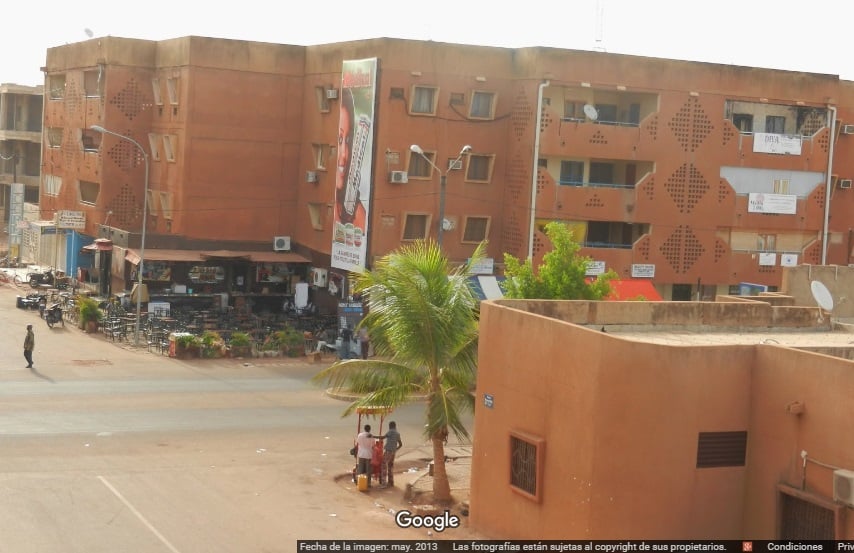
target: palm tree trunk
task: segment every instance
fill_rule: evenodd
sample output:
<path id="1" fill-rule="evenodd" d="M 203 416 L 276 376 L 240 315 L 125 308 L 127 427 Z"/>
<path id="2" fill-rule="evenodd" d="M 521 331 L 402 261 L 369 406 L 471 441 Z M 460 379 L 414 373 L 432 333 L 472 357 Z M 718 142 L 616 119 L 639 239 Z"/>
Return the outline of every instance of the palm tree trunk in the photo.
<path id="1" fill-rule="evenodd" d="M 433 494 L 435 502 L 444 503 L 451 503 L 450 485 L 446 469 L 444 449 L 445 436 L 432 436 L 433 454 Z"/>

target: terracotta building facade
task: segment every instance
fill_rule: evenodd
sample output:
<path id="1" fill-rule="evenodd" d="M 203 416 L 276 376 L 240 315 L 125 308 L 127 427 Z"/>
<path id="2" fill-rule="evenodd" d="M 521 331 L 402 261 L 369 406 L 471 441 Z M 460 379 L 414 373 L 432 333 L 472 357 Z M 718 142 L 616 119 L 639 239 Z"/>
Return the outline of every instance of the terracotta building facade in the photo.
<path id="1" fill-rule="evenodd" d="M 596 269 L 613 268 L 621 277 L 649 279 L 665 299 L 690 299 L 730 292 L 744 282 L 772 290 L 781 284 L 783 266 L 804 263 L 848 264 L 850 260 L 854 156 L 854 103 L 851 84 L 832 76 L 545 48 L 507 49 L 391 39 L 380 39 L 306 47 L 194 37 L 154 42 L 107 37 L 51 48 L 46 55 L 41 218 L 52 221 L 62 211 L 82 214 L 68 236 L 64 270 L 74 271 L 88 262 L 76 253 L 97 238 L 112 240 L 111 260 L 95 263 L 114 291 L 128 285 L 144 226 L 150 255 L 223 267 L 223 289 L 245 291 L 260 262 L 280 265 L 288 280 L 310 280 L 321 306 L 346 298 L 346 273 L 333 262 L 340 124 L 349 86 L 341 69 L 350 60 L 374 60 L 370 155 L 361 184 L 369 200 L 363 267 L 410 240 L 442 236 L 445 251 L 454 263 L 464 261 L 482 239 L 489 240 L 487 273 L 500 274 L 504 253 L 539 260 L 548 246 L 541 226 L 552 219 L 571 223 Z M 135 141 L 96 131 L 93 124 Z"/>
<path id="2" fill-rule="evenodd" d="M 489 537 L 513 539 L 853 539 L 854 530 L 851 518 L 854 447 L 847 437 L 854 386 L 849 333 L 830 333 L 829 317 L 819 318 L 817 309 L 755 302 L 720 300 L 715 302 L 582 302 L 519 300 L 494 300 L 482 304 L 471 491 L 471 526 Z M 656 327 L 701 340 L 678 344 L 654 337 Z M 750 341 L 727 340 L 726 332 L 756 336 Z M 812 345 L 786 346 L 800 332 Z M 778 339 L 759 339 L 774 330 Z"/>

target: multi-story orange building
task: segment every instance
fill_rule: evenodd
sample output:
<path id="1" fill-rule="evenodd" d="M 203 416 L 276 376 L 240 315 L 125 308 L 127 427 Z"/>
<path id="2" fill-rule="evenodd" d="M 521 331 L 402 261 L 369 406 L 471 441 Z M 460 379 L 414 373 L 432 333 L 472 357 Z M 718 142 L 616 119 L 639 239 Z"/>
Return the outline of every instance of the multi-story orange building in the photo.
<path id="1" fill-rule="evenodd" d="M 81 212 L 86 223 L 69 233 L 67 269 L 82 265 L 75 252 L 98 236 L 113 242 L 90 246 L 110 253 L 98 270 L 116 292 L 131 282 L 145 228 L 145 278 L 232 293 L 256 293 L 270 267 L 282 275 L 282 292 L 297 278 L 311 278 L 318 306 L 330 305 L 346 295 L 345 275 L 413 239 L 439 236 L 451 261 L 464 261 L 484 238 L 497 273 L 505 252 L 538 260 L 548 246 L 540 226 L 549 219 L 571 222 L 596 268 L 612 268 L 623 278 L 649 278 L 667 300 L 711 296 L 745 283 L 779 287 L 782 266 L 801 263 L 848 264 L 850 257 L 854 135 L 852 85 L 833 76 L 543 48 L 510 49 L 384 39 L 306 47 L 191 37 L 156 42 L 107 37 L 52 48 L 47 52 L 42 217 L 51 220 L 58 212 Z M 92 130 L 93 124 L 134 141 Z M 361 204 L 363 222 L 350 211 Z M 207 281 L 189 278 L 207 271 Z"/>

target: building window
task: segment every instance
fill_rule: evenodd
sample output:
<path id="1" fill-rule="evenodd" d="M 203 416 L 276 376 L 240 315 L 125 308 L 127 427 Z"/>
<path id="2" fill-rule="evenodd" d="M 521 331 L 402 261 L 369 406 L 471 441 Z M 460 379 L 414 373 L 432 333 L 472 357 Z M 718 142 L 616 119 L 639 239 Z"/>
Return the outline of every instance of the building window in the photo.
<path id="1" fill-rule="evenodd" d="M 465 105 L 465 93 L 451 93 L 449 101 L 450 105 Z"/>
<path id="2" fill-rule="evenodd" d="M 314 144 L 312 145 L 315 164 L 316 169 L 326 169 L 326 165 L 329 159 L 330 147 L 328 144 Z"/>
<path id="3" fill-rule="evenodd" d="M 733 114 L 732 119 L 733 125 L 738 129 L 740 133 L 753 133 L 753 114 Z"/>
<path id="4" fill-rule="evenodd" d="M 171 162 L 175 162 L 176 157 L 177 141 L 177 135 L 163 135 L 164 155 L 167 161 Z"/>
<path id="5" fill-rule="evenodd" d="M 469 154 L 468 165 L 466 176 L 466 181 L 489 182 L 491 175 L 494 156 L 488 155 L 481 155 Z"/>
<path id="6" fill-rule="evenodd" d="M 404 216 L 404 225 L 402 239 L 406 241 L 425 239 L 427 236 L 427 232 L 429 220 L 429 214 L 405 213 Z"/>
<path id="7" fill-rule="evenodd" d="M 773 179 L 773 193 L 778 194 L 789 194 L 789 189 L 790 179 Z"/>
<path id="8" fill-rule="evenodd" d="M 438 97 L 438 88 L 421 86 L 414 86 L 410 108 L 410 113 L 422 115 L 435 115 Z"/>
<path id="9" fill-rule="evenodd" d="M 156 133 L 149 133 L 148 135 L 151 154 L 151 159 L 155 161 L 160 161 L 160 149 L 159 145 L 161 140 L 160 135 Z"/>
<path id="10" fill-rule="evenodd" d="M 510 484 L 512 489 L 531 499 L 539 501 L 541 497 L 542 483 L 542 469 L 545 441 L 515 432 L 511 432 L 510 439 Z"/>
<path id="11" fill-rule="evenodd" d="M 178 105 L 179 101 L 179 79 L 176 77 L 167 78 L 167 90 L 169 98 L 170 105 Z"/>
<path id="12" fill-rule="evenodd" d="M 148 213 L 153 216 L 157 216 L 158 214 L 159 199 L 160 197 L 158 192 L 149 189 L 147 192 L 147 203 L 148 201 L 147 209 Z"/>
<path id="13" fill-rule="evenodd" d="M 474 91 L 472 94 L 469 115 L 470 118 L 479 119 L 493 119 L 494 115 L 495 93 L 490 92 Z"/>
<path id="14" fill-rule="evenodd" d="M 152 78 L 151 82 L 152 82 L 153 95 L 154 99 L 154 103 L 159 106 L 162 106 L 163 104 L 161 92 L 160 79 L 158 78 Z"/>
<path id="15" fill-rule="evenodd" d="M 91 205 L 96 205 L 100 191 L 100 187 L 99 183 L 88 181 L 81 181 L 79 183 L 79 201 L 84 204 Z"/>
<path id="16" fill-rule="evenodd" d="M 57 148 L 61 147 L 63 138 L 64 129 L 60 127 L 51 127 L 47 129 L 47 134 L 48 146 L 51 148 Z"/>
<path id="17" fill-rule="evenodd" d="M 564 102 L 564 119 L 574 121 L 584 121 L 586 117 L 583 109 L 585 102 L 577 100 L 568 100 Z"/>
<path id="18" fill-rule="evenodd" d="M 596 109 L 598 114 L 596 120 L 601 123 L 608 124 L 614 124 L 618 123 L 618 110 L 616 105 L 606 104 L 596 104 Z"/>
<path id="19" fill-rule="evenodd" d="M 85 96 L 89 98 L 98 97 L 103 97 L 104 86 L 103 71 L 99 69 L 97 70 L 84 71 L 84 86 Z"/>
<path id="20" fill-rule="evenodd" d="M 64 74 L 57 75 L 50 75 L 48 78 L 48 96 L 50 100 L 56 100 L 63 99 L 65 94 L 66 78 Z"/>
<path id="21" fill-rule="evenodd" d="M 559 185 L 568 185 L 579 186 L 584 184 L 584 162 L 578 161 L 561 161 L 561 165 L 559 181 Z"/>
<path id="22" fill-rule="evenodd" d="M 747 431 L 731 431 L 727 432 L 699 432 L 696 467 L 703 468 L 745 466 L 746 455 Z"/>
<path id="23" fill-rule="evenodd" d="M 781 116 L 766 116 L 765 123 L 765 133 L 784 134 L 785 132 L 785 117 Z"/>
<path id="24" fill-rule="evenodd" d="M 589 182 L 592 184 L 615 184 L 614 179 L 614 164 L 609 163 L 590 162 L 590 171 Z"/>
<path id="25" fill-rule="evenodd" d="M 331 108 L 329 99 L 327 95 L 327 87 L 321 86 L 315 86 L 315 94 L 318 107 L 319 111 L 325 113 L 329 112 Z"/>
<path id="26" fill-rule="evenodd" d="M 168 192 L 160 192 L 160 205 L 164 219 L 171 220 L 173 219 L 172 202 L 172 194 Z"/>
<path id="27" fill-rule="evenodd" d="M 44 184 L 44 191 L 45 195 L 52 196 L 58 196 L 61 190 L 62 181 L 62 177 L 55 175 L 49 174 L 45 175 Z"/>
<path id="28" fill-rule="evenodd" d="M 81 145 L 84 152 L 97 152 L 100 148 L 102 137 L 102 133 L 87 129 L 82 129 L 80 139 Z"/>
<path id="29" fill-rule="evenodd" d="M 776 234 L 757 234 L 757 250 L 761 251 L 770 252 L 776 252 Z"/>
<path id="30" fill-rule="evenodd" d="M 462 242 L 465 243 L 478 243 L 486 239 L 488 235 L 490 221 L 490 217 L 466 216 L 464 222 L 464 228 Z"/>
<path id="31" fill-rule="evenodd" d="M 404 99 L 405 97 L 405 93 L 403 88 L 396 87 L 392 87 L 390 90 L 390 99 Z"/>
<path id="32" fill-rule="evenodd" d="M 311 202 L 307 204 L 311 223 L 313 229 L 320 231 L 324 230 L 324 223 L 327 215 L 330 208 L 324 203 Z"/>
<path id="33" fill-rule="evenodd" d="M 432 174 L 435 152 L 429 152 L 425 151 L 423 155 L 412 152 L 409 156 L 409 161 L 407 173 L 409 178 L 430 178 Z"/>

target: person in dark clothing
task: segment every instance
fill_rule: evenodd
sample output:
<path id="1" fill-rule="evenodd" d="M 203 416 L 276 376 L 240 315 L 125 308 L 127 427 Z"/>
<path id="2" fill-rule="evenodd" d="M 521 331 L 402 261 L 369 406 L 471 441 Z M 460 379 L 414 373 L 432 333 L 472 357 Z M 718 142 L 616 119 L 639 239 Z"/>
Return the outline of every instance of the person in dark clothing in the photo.
<path id="1" fill-rule="evenodd" d="M 32 356 L 34 348 L 34 333 L 32 329 L 32 325 L 28 324 L 26 328 L 27 332 L 24 342 L 24 356 L 27 362 L 27 368 L 33 368 L 33 358 Z"/>
<path id="2" fill-rule="evenodd" d="M 403 444 L 400 434 L 397 430 L 395 421 L 390 421 L 388 430 L 384 436 L 379 436 L 378 439 L 383 440 L 385 444 L 381 469 L 380 482 L 387 486 L 394 486 L 393 466 L 396 453 L 402 446 Z"/>

